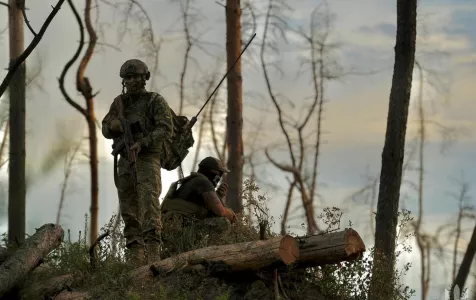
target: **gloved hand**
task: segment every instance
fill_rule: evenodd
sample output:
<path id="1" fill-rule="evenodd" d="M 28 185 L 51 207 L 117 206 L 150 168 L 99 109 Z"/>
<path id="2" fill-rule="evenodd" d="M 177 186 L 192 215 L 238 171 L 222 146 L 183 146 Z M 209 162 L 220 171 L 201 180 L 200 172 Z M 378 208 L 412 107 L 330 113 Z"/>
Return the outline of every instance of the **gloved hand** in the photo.
<path id="1" fill-rule="evenodd" d="M 237 218 L 234 212 L 230 209 L 229 210 L 231 215 L 231 219 L 230 221 L 232 224 L 236 222 L 237 220 Z"/>
<path id="2" fill-rule="evenodd" d="M 115 120 L 112 120 L 109 126 L 110 130 L 115 133 L 120 133 L 124 132 L 121 122 L 117 119 L 113 119 Z"/>
<path id="3" fill-rule="evenodd" d="M 227 183 L 223 183 L 219 185 L 216 191 L 217 195 L 220 198 L 218 199 L 223 199 L 226 195 L 228 190 L 228 186 Z"/>

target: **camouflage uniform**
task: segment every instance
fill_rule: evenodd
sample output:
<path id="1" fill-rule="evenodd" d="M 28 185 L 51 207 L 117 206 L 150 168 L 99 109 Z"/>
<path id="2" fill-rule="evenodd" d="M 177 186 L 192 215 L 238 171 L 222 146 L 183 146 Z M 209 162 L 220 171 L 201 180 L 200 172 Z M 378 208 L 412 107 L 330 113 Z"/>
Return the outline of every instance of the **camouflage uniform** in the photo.
<path id="1" fill-rule="evenodd" d="M 132 124 L 139 121 L 141 131 L 133 133 L 134 142 L 138 143 L 140 149 L 136 159 L 137 181 L 136 191 L 134 187 L 133 171 L 125 149 L 121 151 L 117 169 L 117 180 L 116 184 L 120 205 L 121 215 L 125 223 L 124 234 L 126 245 L 129 250 L 131 259 L 140 265 L 145 263 L 144 250 L 144 244 L 150 261 L 159 258 L 160 235 L 161 227 L 159 197 L 162 189 L 161 182 L 161 159 L 168 151 L 165 141 L 171 138 L 172 126 L 170 115 L 171 110 L 164 98 L 156 93 L 145 91 L 145 80 L 140 85 L 140 91 L 133 94 L 123 93 L 124 116 Z M 105 138 L 114 140 L 113 148 L 121 139 L 122 135 L 114 132 L 111 125 L 118 117 L 118 107 L 114 101 L 102 122 L 102 132 Z M 137 60 L 126 61 L 121 70 L 121 78 L 137 74 L 149 74 L 146 65 Z M 127 67 L 133 66 L 128 74 Z"/>
<path id="2" fill-rule="evenodd" d="M 223 199 L 226 195 L 226 185 L 222 185 L 215 191 L 222 174 L 228 171 L 219 160 L 211 157 L 203 159 L 200 164 L 199 172 L 193 172 L 188 176 L 173 184 L 182 183 L 179 189 L 172 185 L 162 204 L 161 209 L 163 214 L 164 234 L 164 241 L 172 239 L 175 235 L 179 234 L 183 226 L 189 226 L 193 224 L 198 230 L 199 235 L 206 235 L 210 234 L 219 235 L 227 234 L 231 228 L 230 220 L 234 221 L 234 216 L 233 212 L 224 206 Z M 207 193 L 216 196 L 215 211 L 222 211 L 222 215 L 217 215 L 212 207 L 206 204 L 204 197 Z M 216 177 L 212 174 L 208 176 L 200 172 L 200 168 L 205 169 L 209 169 L 218 171 Z"/>

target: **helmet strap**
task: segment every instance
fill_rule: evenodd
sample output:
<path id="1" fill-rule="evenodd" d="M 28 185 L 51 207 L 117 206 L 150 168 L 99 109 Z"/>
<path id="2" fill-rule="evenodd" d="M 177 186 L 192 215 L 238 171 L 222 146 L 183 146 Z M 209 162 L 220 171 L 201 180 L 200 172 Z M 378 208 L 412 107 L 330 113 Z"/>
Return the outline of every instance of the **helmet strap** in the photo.
<path id="1" fill-rule="evenodd" d="M 123 79 L 122 82 L 122 94 L 125 94 L 125 84 Z"/>

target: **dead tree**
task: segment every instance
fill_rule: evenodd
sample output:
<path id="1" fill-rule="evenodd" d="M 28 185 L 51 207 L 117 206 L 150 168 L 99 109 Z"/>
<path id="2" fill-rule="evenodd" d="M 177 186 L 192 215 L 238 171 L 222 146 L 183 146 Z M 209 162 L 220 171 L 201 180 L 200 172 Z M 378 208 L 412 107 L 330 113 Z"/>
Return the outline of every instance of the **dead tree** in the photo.
<path id="1" fill-rule="evenodd" d="M 475 226 L 470 240 L 467 246 L 467 248 L 455 279 L 453 281 L 450 291 L 450 300 L 459 300 L 453 296 L 455 296 L 455 291 L 456 285 L 459 289 L 459 291 L 463 291 L 471 267 L 471 263 L 474 259 L 476 252 L 476 226 Z"/>
<path id="2" fill-rule="evenodd" d="M 192 163 L 191 170 L 195 170 L 198 164 L 200 151 L 203 146 L 204 146 L 206 141 L 205 138 L 206 128 L 207 130 L 209 125 L 211 133 L 212 137 L 212 141 L 216 148 L 217 147 L 217 143 L 215 134 L 214 130 L 214 126 L 213 119 L 210 120 L 210 115 L 213 115 L 212 108 L 213 110 L 213 103 L 215 103 L 218 93 L 215 93 L 210 101 L 211 101 L 211 105 L 207 106 L 204 110 L 203 121 L 198 124 L 199 128 L 198 137 L 196 147 L 195 155 Z M 208 99 L 213 90 L 217 83 L 217 76 L 219 74 L 215 71 L 205 83 L 206 87 L 205 94 L 203 99 Z M 222 157 L 218 156 L 221 161 Z"/>
<path id="3" fill-rule="evenodd" d="M 459 181 L 460 189 L 458 194 L 451 194 L 451 197 L 455 199 L 458 203 L 458 213 L 456 217 L 456 223 L 453 230 L 448 234 L 452 238 L 454 237 L 453 245 L 452 264 L 452 280 L 454 281 L 456 278 L 458 267 L 457 263 L 458 261 L 458 246 L 460 242 L 463 231 L 463 224 L 462 224 L 465 219 L 475 219 L 474 211 L 474 207 L 469 202 L 470 198 L 468 194 L 469 189 L 469 185 L 463 178 Z"/>
<path id="4" fill-rule="evenodd" d="M 425 113 L 424 102 L 423 104 L 424 97 L 423 93 L 424 89 L 424 80 L 423 71 L 418 61 L 416 59 L 415 64 L 419 71 L 418 109 L 419 123 L 418 139 L 419 144 L 418 151 L 418 182 L 417 186 L 418 198 L 418 215 L 414 226 L 415 228 L 415 235 L 420 254 L 420 273 L 421 294 L 422 300 L 426 300 L 428 296 L 430 281 L 430 265 L 429 261 L 430 259 L 429 254 L 431 250 L 431 246 L 429 242 L 429 237 L 425 236 L 422 232 L 423 209 L 424 176 L 424 148 L 426 140 Z"/>
<path id="5" fill-rule="evenodd" d="M 242 132 L 243 127 L 242 76 L 241 60 L 239 60 L 227 77 L 227 127 L 226 131 L 227 149 L 227 166 L 230 171 L 226 176 L 226 181 L 228 185 L 228 192 L 226 198 L 227 205 L 235 212 L 241 212 L 243 208 L 242 198 L 243 164 L 244 150 Z M 226 40 L 227 68 L 229 69 L 238 58 L 242 50 L 241 25 L 241 7 L 240 0 L 226 0 Z"/>
<path id="6" fill-rule="evenodd" d="M 211 149 L 221 161 L 226 162 L 228 159 L 227 143 L 228 131 L 228 126 L 225 127 L 224 131 L 220 131 L 219 128 L 222 123 L 222 117 L 216 115 L 227 115 L 228 111 L 227 98 L 225 102 L 220 95 L 219 97 L 221 89 L 219 89 L 210 102 L 210 108 L 207 120 L 209 124 L 212 145 Z M 240 17 L 241 21 L 241 35 L 243 41 L 247 39 L 242 37 L 256 33 L 258 15 L 251 1 L 245 0 L 243 3 Z M 254 49 L 257 44 L 250 44 L 247 50 L 247 55 L 241 57 L 237 64 L 245 64 L 248 57 L 254 57 Z M 249 137 L 253 140 L 257 138 L 258 135 L 254 131 L 252 135 L 248 135 L 242 131 L 242 144 L 247 146 L 243 151 L 250 150 L 248 149 L 250 144 L 247 139 Z M 247 155 L 243 152 L 243 165 L 242 178 L 246 176 L 244 172 L 245 165 L 247 164 Z M 243 117 L 243 120 L 250 124 L 251 122 Z M 254 67 L 251 63 L 249 67 Z M 226 5 L 222 5 L 223 6 L 226 10 Z M 253 123 L 251 127 L 256 126 Z"/>
<path id="7" fill-rule="evenodd" d="M 94 96 L 92 92 L 92 88 L 88 79 L 84 74 L 87 66 L 93 54 L 97 39 L 95 31 L 92 25 L 90 14 L 91 14 L 91 0 L 86 0 L 85 11 L 84 17 L 89 39 L 88 46 L 78 68 L 76 75 L 76 88 L 84 97 L 86 104 L 86 108 L 82 107 L 70 97 L 65 88 L 64 83 L 66 74 L 71 66 L 78 58 L 82 50 L 84 43 L 84 29 L 83 22 L 74 5 L 72 0 L 67 0 L 70 6 L 80 29 L 80 41 L 76 52 L 73 57 L 65 66 L 59 79 L 59 83 L 60 89 L 67 102 L 83 115 L 86 120 L 88 126 L 89 140 L 89 156 L 91 179 L 90 177 L 91 187 L 91 202 L 90 211 L 91 215 L 90 232 L 90 243 L 92 244 L 97 240 L 98 228 L 98 191 L 99 187 L 98 178 L 98 158 L 97 143 L 96 120 L 94 109 Z"/>
<path id="8" fill-rule="evenodd" d="M 420 254 L 420 273 L 421 296 L 422 300 L 428 299 L 431 279 L 431 270 L 430 255 L 434 242 L 439 243 L 435 240 L 435 236 L 425 233 L 422 226 L 424 215 L 424 186 L 425 164 L 425 147 L 428 134 L 427 125 L 434 125 L 426 113 L 425 101 L 429 96 L 424 94 L 427 79 L 425 73 L 437 75 L 424 69 L 418 60 L 415 60 L 415 66 L 418 68 L 419 80 L 417 99 L 418 131 L 417 135 L 418 143 L 418 160 L 417 165 L 418 177 L 418 181 L 414 186 L 417 192 L 418 212 L 416 220 L 413 224 L 416 241 Z M 441 125 L 439 127 L 442 131 L 443 137 L 446 138 L 454 131 L 452 129 Z M 442 85 L 439 83 L 437 89 L 441 89 Z"/>
<path id="9" fill-rule="evenodd" d="M 301 120 L 294 121 L 290 116 L 285 113 L 285 109 L 276 94 L 273 90 L 269 76 L 269 67 L 265 59 L 265 51 L 269 48 L 276 48 L 273 44 L 269 35 L 272 30 L 272 24 L 279 24 L 279 30 L 287 29 L 287 25 L 277 14 L 284 4 L 281 2 L 270 0 L 268 5 L 260 54 L 263 73 L 266 82 L 268 93 L 277 112 L 279 125 L 285 138 L 291 162 L 287 164 L 280 163 L 271 157 L 267 149 L 265 152 L 270 162 L 281 170 L 288 173 L 292 176 L 287 195 L 287 200 L 280 231 L 285 232 L 291 203 L 295 188 L 299 191 L 306 218 L 308 232 L 313 233 L 319 230 L 314 215 L 314 203 L 317 193 L 317 179 L 322 129 L 322 121 L 325 98 L 324 88 L 326 80 L 334 79 L 325 61 L 325 57 L 329 50 L 333 48 L 327 41 L 330 30 L 330 14 L 326 10 L 323 15 L 318 7 L 311 13 L 310 28 L 309 33 L 301 29 L 295 30 L 304 40 L 308 48 L 310 56 L 304 59 L 303 64 L 308 65 L 313 85 L 312 101 Z M 306 133 L 315 113 L 316 120 L 315 129 L 311 134 L 315 135 L 314 142 L 312 146 L 312 155 L 307 156 L 309 146 L 305 141 L 310 139 Z M 289 127 L 296 129 L 297 139 L 295 146 Z M 311 167 L 311 175 L 307 176 L 305 167 L 308 163 Z M 317 23 L 322 19 L 324 23 Z"/>
<path id="10" fill-rule="evenodd" d="M 9 90 L 10 103 L 9 108 L 9 135 L 14 138 L 10 139 L 9 148 L 9 160 L 8 219 L 8 239 L 10 244 L 21 243 L 25 240 L 25 213 L 26 189 L 25 160 L 26 156 L 25 137 L 26 126 L 25 113 L 26 104 L 25 100 L 26 80 L 26 66 L 24 62 L 26 55 L 21 61 L 21 56 L 24 52 L 24 18 L 22 12 L 24 9 L 24 2 L 9 0 L 9 35 L 10 59 L 9 74 L 7 74 L 7 78 L 11 79 Z M 0 95 L 2 95 L 7 86 L 7 85 L 0 87 Z"/>
<path id="11" fill-rule="evenodd" d="M 415 57 L 416 39 L 416 26 L 417 0 L 411 0 L 407 1 L 397 0 L 397 27 L 394 70 L 390 95 L 385 142 L 382 155 L 382 162 L 376 220 L 375 250 L 369 299 L 382 299 L 383 292 L 387 298 L 393 289 L 395 247 L 398 212 L 404 155 L 405 140 L 413 69 Z"/>
<path id="12" fill-rule="evenodd" d="M 56 224 L 59 225 L 60 218 L 65 199 L 67 186 L 71 175 L 73 164 L 75 160 L 76 156 L 82 145 L 82 141 L 80 139 L 80 141 L 75 144 L 77 145 L 75 145 L 69 149 L 68 153 L 69 154 L 65 156 L 64 161 L 64 174 L 63 181 L 61 187 L 60 201 L 59 202 L 56 220 Z"/>
<path id="13" fill-rule="evenodd" d="M 131 30 L 130 25 L 134 24 L 139 26 L 140 34 L 139 36 L 140 48 L 139 56 L 144 57 L 146 60 L 151 71 L 151 77 L 149 81 L 153 90 L 155 86 L 155 76 L 157 75 L 161 76 L 159 68 L 159 64 L 160 52 L 163 40 L 161 37 L 157 39 L 154 29 L 152 26 L 152 20 L 149 15 L 146 8 L 142 5 L 140 1 L 134 0 L 126 0 L 122 2 L 118 1 L 101 0 L 99 1 L 108 7 L 121 13 L 123 18 L 119 21 L 118 38 L 119 40 L 116 46 L 119 46 L 122 42 L 124 38 Z"/>

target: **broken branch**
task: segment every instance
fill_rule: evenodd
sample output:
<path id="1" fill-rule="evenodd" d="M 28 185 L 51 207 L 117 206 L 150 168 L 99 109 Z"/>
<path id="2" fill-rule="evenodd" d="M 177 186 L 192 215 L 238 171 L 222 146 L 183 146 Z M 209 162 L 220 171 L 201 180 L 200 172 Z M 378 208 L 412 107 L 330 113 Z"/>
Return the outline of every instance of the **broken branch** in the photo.
<path id="1" fill-rule="evenodd" d="M 41 40 L 49 25 L 59 10 L 60 10 L 61 6 L 65 0 L 59 0 L 56 6 L 54 6 L 52 11 L 39 31 L 29 45 L 21 55 L 16 59 L 10 62 L 7 75 L 5 77 L 0 86 L 0 96 L 2 96 L 6 90 L 13 76 L 18 68 L 26 59 L 37 46 Z"/>

